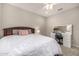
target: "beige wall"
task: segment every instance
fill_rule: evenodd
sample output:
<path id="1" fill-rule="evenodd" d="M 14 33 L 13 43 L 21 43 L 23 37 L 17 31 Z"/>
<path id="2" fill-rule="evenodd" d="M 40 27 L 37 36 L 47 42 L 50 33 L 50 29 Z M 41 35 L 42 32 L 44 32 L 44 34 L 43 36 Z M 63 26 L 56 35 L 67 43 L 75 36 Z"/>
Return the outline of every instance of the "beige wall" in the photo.
<path id="1" fill-rule="evenodd" d="M 2 8 L 2 4 L 0 4 L 0 37 L 2 37 L 2 19 L 3 15 L 2 17 L 3 12 Z"/>
<path id="2" fill-rule="evenodd" d="M 14 6 L 8 4 L 4 4 L 3 9 L 3 22 L 2 27 L 4 28 L 9 27 L 20 26 L 24 26 L 35 27 L 39 26 L 41 31 L 41 34 L 45 34 L 45 18 L 36 14 L 32 13 L 27 11 Z"/>
<path id="3" fill-rule="evenodd" d="M 78 47 L 79 47 L 79 7 L 78 7 L 71 9 L 64 12 L 58 14 L 54 16 L 49 17 L 47 20 L 47 35 L 50 35 L 50 33 L 52 30 L 53 26 L 62 25 L 72 24 L 73 26 L 73 38 L 72 42 L 73 40 L 72 45 Z"/>

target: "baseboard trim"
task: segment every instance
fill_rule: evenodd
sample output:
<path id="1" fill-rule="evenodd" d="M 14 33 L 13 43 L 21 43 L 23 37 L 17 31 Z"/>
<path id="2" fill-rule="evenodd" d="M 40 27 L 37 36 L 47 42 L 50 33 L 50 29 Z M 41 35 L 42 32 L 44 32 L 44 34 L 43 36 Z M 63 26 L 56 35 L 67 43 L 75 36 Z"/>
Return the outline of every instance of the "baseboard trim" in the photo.
<path id="1" fill-rule="evenodd" d="M 75 47 L 79 48 L 79 46 L 78 45 L 74 45 L 71 47 Z"/>

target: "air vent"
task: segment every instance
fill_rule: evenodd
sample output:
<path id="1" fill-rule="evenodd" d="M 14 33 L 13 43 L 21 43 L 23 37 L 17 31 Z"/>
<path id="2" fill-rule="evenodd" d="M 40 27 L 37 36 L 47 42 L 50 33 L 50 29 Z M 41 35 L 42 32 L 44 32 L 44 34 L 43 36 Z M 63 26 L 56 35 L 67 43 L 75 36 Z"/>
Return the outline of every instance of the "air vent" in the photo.
<path id="1" fill-rule="evenodd" d="M 57 11 L 62 11 L 63 9 L 64 8 L 61 8 L 57 9 Z"/>

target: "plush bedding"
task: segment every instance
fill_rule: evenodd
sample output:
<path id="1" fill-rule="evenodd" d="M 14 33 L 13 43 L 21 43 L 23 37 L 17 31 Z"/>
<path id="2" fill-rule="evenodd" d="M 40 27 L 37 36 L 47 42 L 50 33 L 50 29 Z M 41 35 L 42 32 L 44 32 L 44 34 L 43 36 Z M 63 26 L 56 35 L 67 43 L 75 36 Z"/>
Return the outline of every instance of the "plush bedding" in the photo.
<path id="1" fill-rule="evenodd" d="M 56 41 L 56 40 L 45 36 L 34 34 L 30 34 L 26 36 L 24 35 L 25 36 L 17 35 L 12 35 L 4 37 L 0 40 L 0 55 L 3 56 L 53 56 L 57 54 L 62 54 L 61 48 L 60 47 Z"/>

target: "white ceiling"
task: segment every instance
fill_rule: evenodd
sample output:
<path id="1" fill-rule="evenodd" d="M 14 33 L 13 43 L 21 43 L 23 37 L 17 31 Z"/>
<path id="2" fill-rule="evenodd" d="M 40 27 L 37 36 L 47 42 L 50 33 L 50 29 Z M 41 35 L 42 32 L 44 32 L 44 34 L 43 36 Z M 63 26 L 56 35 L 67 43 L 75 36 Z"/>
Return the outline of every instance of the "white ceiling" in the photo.
<path id="1" fill-rule="evenodd" d="M 46 10 L 42 8 L 46 5 L 43 3 L 10 3 L 10 5 L 16 6 L 23 9 L 37 14 L 43 16 L 48 17 L 48 16 L 56 14 L 70 9 L 75 7 L 79 5 L 76 3 L 77 4 L 73 3 L 60 3 L 55 5 L 52 10 L 50 10 L 48 14 L 44 11 Z"/>

